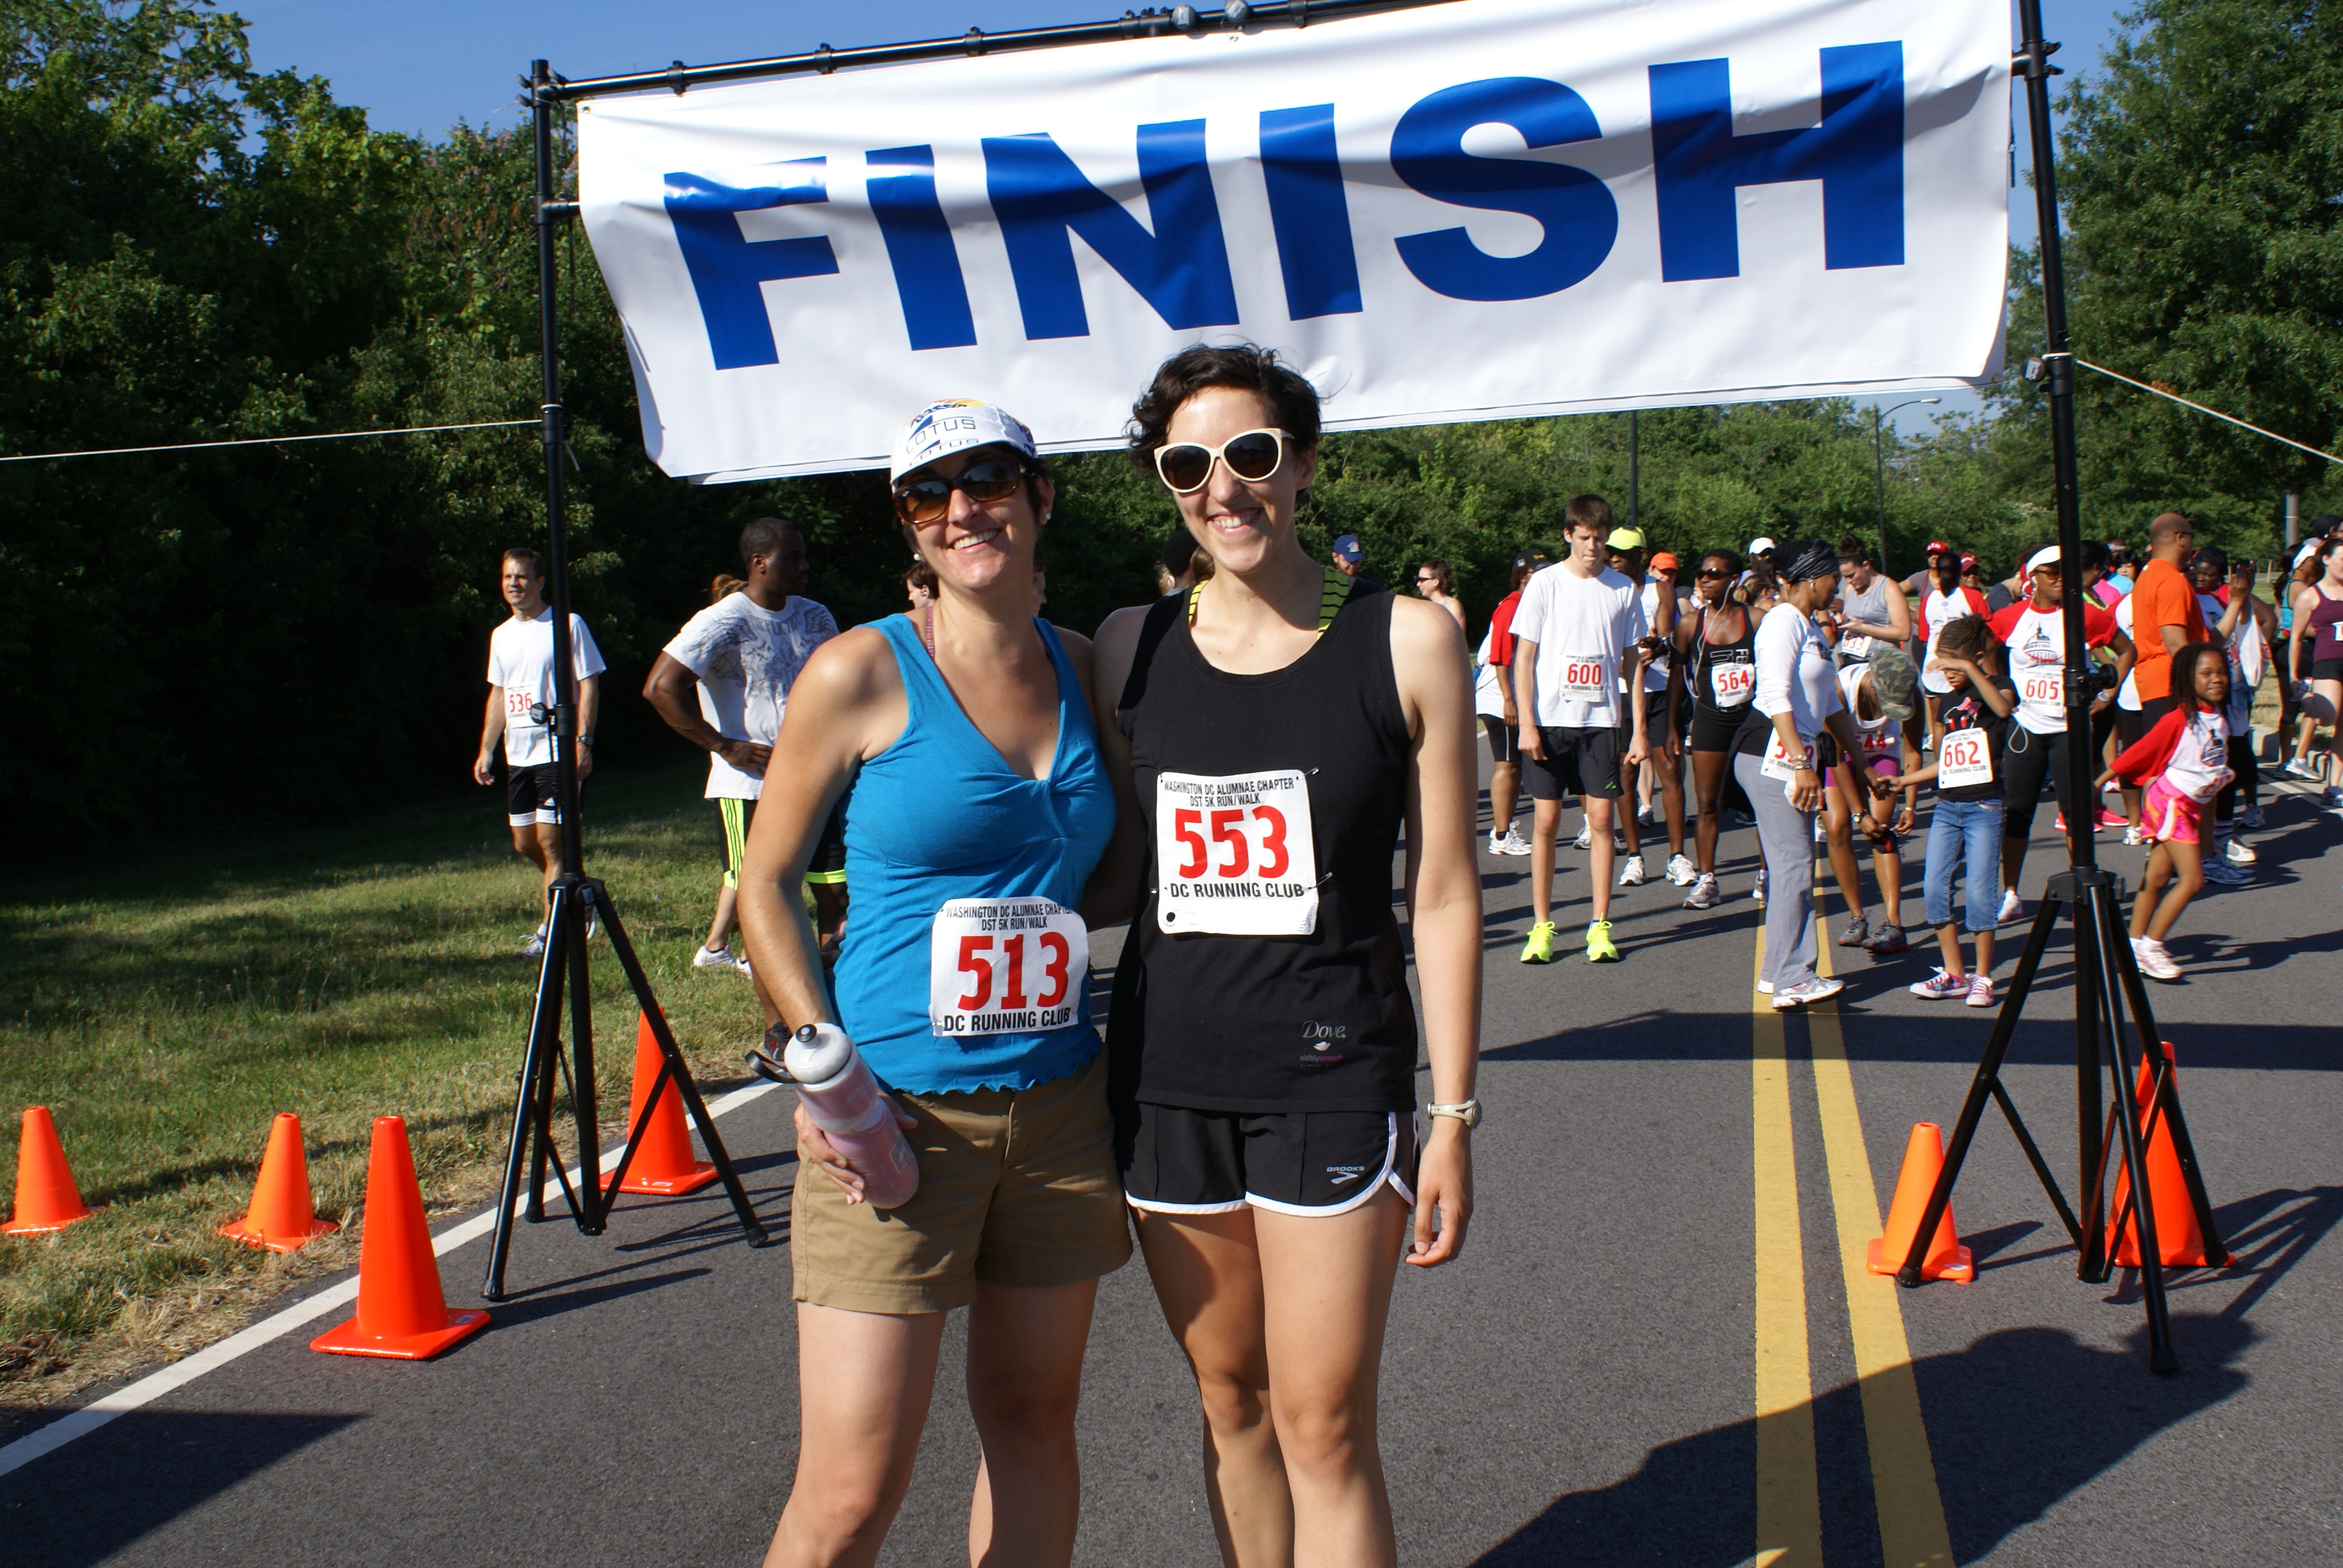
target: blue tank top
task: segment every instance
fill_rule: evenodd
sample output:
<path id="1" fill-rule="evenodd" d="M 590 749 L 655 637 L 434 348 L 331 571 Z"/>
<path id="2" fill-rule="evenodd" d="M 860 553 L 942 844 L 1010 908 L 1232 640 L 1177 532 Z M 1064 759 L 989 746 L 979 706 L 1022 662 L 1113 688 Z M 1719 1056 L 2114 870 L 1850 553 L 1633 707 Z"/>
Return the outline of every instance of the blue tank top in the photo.
<path id="1" fill-rule="evenodd" d="M 1044 898 L 1072 910 L 1113 832 L 1117 807 L 1081 688 L 1051 627 L 1036 619 L 1055 671 L 1059 690 L 1058 739 L 1048 779 L 1029 780 L 1011 769 L 961 709 L 908 619 L 897 614 L 874 624 L 893 649 L 909 705 L 905 730 L 884 752 L 862 764 L 849 796 L 845 839 L 850 911 L 833 985 L 840 1020 L 880 1080 L 893 1089 L 920 1094 L 1026 1088 L 1071 1074 L 1089 1062 L 1100 1047 L 1085 986 L 1080 989 L 1075 1022 L 1055 1030 L 952 1036 L 932 1034 L 928 1009 L 930 936 L 937 913 L 948 900 L 975 898 Z"/>

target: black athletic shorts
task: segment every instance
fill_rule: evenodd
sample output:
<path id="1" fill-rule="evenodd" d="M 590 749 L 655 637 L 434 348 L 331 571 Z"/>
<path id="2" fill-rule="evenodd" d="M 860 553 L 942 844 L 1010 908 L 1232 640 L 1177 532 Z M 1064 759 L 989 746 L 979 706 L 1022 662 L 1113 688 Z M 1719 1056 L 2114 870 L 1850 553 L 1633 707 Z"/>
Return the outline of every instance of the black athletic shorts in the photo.
<path id="1" fill-rule="evenodd" d="M 1688 748 L 1694 751 L 1714 753 L 1733 751 L 1736 739 L 1745 724 L 1749 710 L 1745 708 L 1720 710 L 1695 704 L 1693 708 Z"/>
<path id="2" fill-rule="evenodd" d="M 558 769 L 552 763 L 526 766 L 507 765 L 508 824 L 516 828 L 536 823 L 551 824 L 559 822 Z M 579 780 L 581 805 L 586 780 Z"/>
<path id="3" fill-rule="evenodd" d="M 2313 660 L 2310 668 L 2310 678 L 2314 680 L 2343 681 L 2343 658 L 2321 658 Z"/>
<path id="4" fill-rule="evenodd" d="M 1418 1151 L 1413 1112 L 1302 1111 L 1261 1114 L 1212 1111 L 1141 1102 L 1119 1136 L 1117 1151 L 1127 1201 L 1136 1209 L 1170 1213 L 1229 1213 L 1250 1206 L 1301 1215 L 1337 1215 L 1363 1204 L 1387 1181 L 1413 1205 Z"/>
<path id="5" fill-rule="evenodd" d="M 1620 794 L 1618 757 L 1620 753 L 1614 728 L 1540 727 L 1539 733 L 1546 755 L 1539 759 L 1523 759 L 1523 771 L 1533 799 L 1559 801 L 1574 795 L 1594 795 L 1615 799 Z"/>
<path id="6" fill-rule="evenodd" d="M 1518 727 L 1507 724 L 1500 716 L 1481 715 L 1481 721 L 1488 739 L 1493 761 L 1501 764 L 1519 761 Z"/>
<path id="7" fill-rule="evenodd" d="M 1642 694 L 1645 704 L 1645 733 L 1647 745 L 1655 750 L 1664 745 L 1666 736 L 1667 709 L 1667 692 L 1663 689 L 1658 691 L 1646 691 Z M 1616 729 L 1615 749 L 1622 759 L 1632 744 L 1634 734 L 1632 716 L 1624 711 Z"/>
<path id="8" fill-rule="evenodd" d="M 2154 699 L 2143 699 L 2138 710 L 2118 709 L 2117 730 L 2119 749 L 2127 749 L 2135 744 L 2174 707 L 2174 699 L 2169 696 Z"/>
<path id="9" fill-rule="evenodd" d="M 828 817 L 808 867 L 805 880 L 811 883 L 842 885 L 845 881 L 845 796 L 841 796 Z M 723 864 L 723 886 L 737 889 L 748 835 L 759 803 L 754 799 L 718 799 L 727 844 Z"/>

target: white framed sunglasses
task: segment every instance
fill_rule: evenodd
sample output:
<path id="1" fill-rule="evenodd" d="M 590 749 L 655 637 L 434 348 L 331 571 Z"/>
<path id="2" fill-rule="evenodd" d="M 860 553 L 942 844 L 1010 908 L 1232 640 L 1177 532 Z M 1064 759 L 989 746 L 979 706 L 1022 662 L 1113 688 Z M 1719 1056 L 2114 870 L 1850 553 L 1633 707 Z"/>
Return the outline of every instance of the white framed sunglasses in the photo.
<path id="1" fill-rule="evenodd" d="M 1171 444 L 1158 448 L 1153 456 L 1160 477 L 1169 489 L 1181 496 L 1194 493 L 1207 484 L 1215 460 L 1241 481 L 1258 482 L 1270 478 L 1281 468 L 1284 446 L 1291 437 L 1279 427 L 1263 427 L 1240 433 L 1216 447 L 1191 442 Z"/>

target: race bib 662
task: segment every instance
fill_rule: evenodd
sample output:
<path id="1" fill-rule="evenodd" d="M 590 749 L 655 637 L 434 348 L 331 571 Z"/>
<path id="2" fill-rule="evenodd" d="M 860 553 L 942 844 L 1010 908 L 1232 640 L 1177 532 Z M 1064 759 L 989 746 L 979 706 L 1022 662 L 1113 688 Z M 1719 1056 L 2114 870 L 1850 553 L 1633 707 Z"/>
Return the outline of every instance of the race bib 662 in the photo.
<path id="1" fill-rule="evenodd" d="M 1286 769 L 1215 779 L 1165 771 L 1157 779 L 1155 859 L 1158 876 L 1157 920 L 1161 931 L 1285 936 L 1312 933 L 1318 904 L 1317 876 L 1306 776 L 1299 770 Z"/>
<path id="2" fill-rule="evenodd" d="M 1086 926 L 1079 915 L 1045 899 L 955 899 L 940 909 L 931 927 L 930 1022 L 932 1034 L 953 1036 L 1051 1030 L 1075 1022 L 1090 962 Z"/>

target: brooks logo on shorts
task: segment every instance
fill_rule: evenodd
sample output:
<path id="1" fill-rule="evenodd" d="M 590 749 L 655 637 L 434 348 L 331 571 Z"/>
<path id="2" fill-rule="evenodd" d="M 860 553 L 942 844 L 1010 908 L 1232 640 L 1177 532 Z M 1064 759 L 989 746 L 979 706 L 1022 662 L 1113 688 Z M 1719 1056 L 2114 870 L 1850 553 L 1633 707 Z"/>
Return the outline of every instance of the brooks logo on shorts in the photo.
<path id="1" fill-rule="evenodd" d="M 1367 1169 L 1364 1165 L 1332 1166 L 1325 1168 L 1333 1185 L 1339 1186 L 1360 1178 Z"/>

